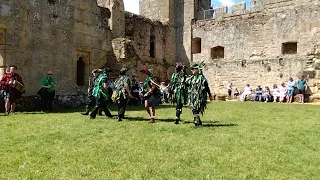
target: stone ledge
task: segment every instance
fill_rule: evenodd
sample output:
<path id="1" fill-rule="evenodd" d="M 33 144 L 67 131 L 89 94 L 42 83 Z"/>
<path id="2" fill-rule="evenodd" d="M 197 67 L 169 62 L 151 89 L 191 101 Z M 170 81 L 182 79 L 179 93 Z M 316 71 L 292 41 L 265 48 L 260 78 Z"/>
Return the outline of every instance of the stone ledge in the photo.
<path id="1" fill-rule="evenodd" d="M 55 109 L 66 109 L 79 107 L 81 105 L 85 104 L 87 96 L 66 95 L 57 95 L 54 100 L 53 107 Z M 17 102 L 16 112 L 17 111 L 37 111 L 41 110 L 41 98 L 38 96 L 22 96 Z M 0 112 L 4 112 L 4 103 L 3 98 L 1 98 L 0 105 Z"/>

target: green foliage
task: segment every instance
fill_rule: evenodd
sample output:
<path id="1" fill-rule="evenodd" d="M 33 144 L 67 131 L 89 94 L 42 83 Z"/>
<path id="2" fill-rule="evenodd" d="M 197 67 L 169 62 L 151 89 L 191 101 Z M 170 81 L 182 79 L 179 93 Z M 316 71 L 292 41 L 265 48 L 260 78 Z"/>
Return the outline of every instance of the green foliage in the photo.
<path id="1" fill-rule="evenodd" d="M 89 120 L 88 116 L 83 116 L 78 112 L 64 112 L 48 114 L 34 113 L 36 114 L 19 113 L 13 116 L 0 116 L 0 179 L 164 179 L 318 179 L 320 175 L 320 150 L 319 106 L 274 104 L 270 103 L 215 102 L 208 104 L 208 108 L 203 117 L 204 126 L 197 129 L 193 128 L 191 112 L 186 107 L 183 111 L 182 119 L 187 121 L 175 126 L 171 120 L 176 116 L 174 106 L 166 105 L 158 107 L 157 112 L 158 124 L 149 124 L 142 118 L 147 118 L 146 112 L 138 107 L 130 107 L 126 115 L 130 119 L 120 123 L 105 117 L 99 117 L 95 120 Z"/>

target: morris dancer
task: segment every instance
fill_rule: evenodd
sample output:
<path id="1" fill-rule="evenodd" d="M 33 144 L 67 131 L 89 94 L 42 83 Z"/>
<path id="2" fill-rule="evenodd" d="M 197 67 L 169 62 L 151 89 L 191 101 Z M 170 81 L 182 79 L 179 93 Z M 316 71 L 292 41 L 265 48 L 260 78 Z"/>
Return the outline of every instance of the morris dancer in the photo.
<path id="1" fill-rule="evenodd" d="M 128 70 L 127 68 L 123 68 L 120 70 L 120 74 L 119 77 L 115 82 L 115 89 L 112 95 L 112 99 L 117 105 L 118 103 L 118 122 L 121 122 L 124 117 L 125 112 L 128 101 L 128 97 L 133 98 L 134 98 L 131 94 L 130 88 L 131 86 L 131 82 L 129 77 L 125 75 Z"/>
<path id="2" fill-rule="evenodd" d="M 107 76 L 106 78 L 106 73 L 102 73 L 101 74 L 102 70 L 98 69 L 93 71 L 96 73 L 97 73 L 97 77 L 95 81 L 95 86 L 93 90 L 92 95 L 94 96 L 96 105 L 95 106 L 92 111 L 90 115 L 90 119 L 95 119 L 98 112 L 100 108 L 104 111 L 106 116 L 110 118 L 112 118 L 113 117 L 110 112 L 107 108 L 106 104 L 108 99 L 109 99 L 108 87 Z"/>
<path id="3" fill-rule="evenodd" d="M 157 84 L 156 80 L 152 75 L 152 69 L 145 69 L 140 71 L 141 72 L 147 75 L 147 77 L 144 82 L 143 85 L 143 89 L 142 93 L 144 98 L 144 105 L 150 117 L 150 119 L 149 123 L 155 123 L 155 106 L 161 104 L 161 93 L 159 89 L 160 85 Z"/>
<path id="4" fill-rule="evenodd" d="M 194 64 L 191 66 L 192 76 L 187 80 L 188 90 L 188 96 L 189 94 L 188 101 L 189 107 L 192 111 L 194 117 L 194 121 L 195 127 L 196 128 L 202 125 L 202 121 L 200 119 L 200 112 L 203 116 L 203 114 L 206 108 L 208 94 L 211 102 L 213 98 L 209 89 L 207 80 L 203 74 L 202 73 L 202 68 L 204 68 L 204 64 L 202 63 L 199 64 Z"/>
<path id="5" fill-rule="evenodd" d="M 180 62 L 176 64 L 176 73 L 173 74 L 171 79 L 170 88 L 170 98 L 173 104 L 177 103 L 176 104 L 176 117 L 175 124 L 179 124 L 180 118 L 181 113 L 182 115 L 182 111 L 183 105 L 186 105 L 188 100 L 187 94 L 186 79 L 186 66 L 185 66 Z"/>
<path id="6" fill-rule="evenodd" d="M 86 108 L 85 112 L 81 113 L 83 115 L 89 115 L 90 109 L 95 106 L 96 102 L 95 103 L 95 98 L 92 94 L 93 90 L 95 86 L 95 81 L 98 75 L 97 71 L 99 70 L 96 69 L 92 71 L 93 77 L 89 79 L 88 95 L 86 104 Z M 102 111 L 103 110 L 99 109 L 99 115 L 102 115 Z"/>

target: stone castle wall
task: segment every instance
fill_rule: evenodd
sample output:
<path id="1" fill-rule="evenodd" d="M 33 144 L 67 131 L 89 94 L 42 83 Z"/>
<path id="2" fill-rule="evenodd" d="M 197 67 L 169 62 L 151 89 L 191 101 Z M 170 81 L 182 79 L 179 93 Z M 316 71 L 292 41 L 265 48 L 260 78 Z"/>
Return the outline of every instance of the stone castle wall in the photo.
<path id="1" fill-rule="evenodd" d="M 162 24 L 160 21 L 155 21 L 151 20 L 139 15 L 132 14 L 127 12 L 126 15 L 126 32 L 125 30 L 126 37 L 129 42 L 129 48 L 127 48 L 129 53 L 128 57 L 122 61 L 132 69 L 131 74 L 135 74 L 138 75 L 139 80 L 143 80 L 145 77 L 139 71 L 147 67 L 149 68 L 153 68 L 155 76 L 159 77 L 161 81 L 165 81 L 170 79 L 171 75 L 174 71 L 175 61 L 175 55 L 174 38 L 174 32 L 171 26 Z M 154 57 L 151 56 L 151 42 L 155 43 L 154 44 Z"/>
<path id="2" fill-rule="evenodd" d="M 309 94 L 319 92 L 319 84 L 320 74 L 319 70 L 320 48 L 320 5 L 319 1 L 313 0 L 306 2 L 295 0 L 286 0 L 260 1 L 254 0 L 251 5 L 251 9 L 246 9 L 243 3 L 236 4 L 232 8 L 232 12 L 228 13 L 225 7 L 217 8 L 213 19 L 198 21 L 193 25 L 193 38 L 201 38 L 201 52 L 195 52 L 193 55 L 193 61 L 205 61 L 207 65 L 205 72 L 209 81 L 212 90 L 217 94 L 226 94 L 226 83 L 231 82 L 242 91 L 247 82 L 254 88 L 259 85 L 272 87 L 273 84 L 279 84 L 282 82 L 287 82 L 289 77 L 296 79 L 299 72 L 303 72 L 310 75 L 309 84 L 311 88 Z M 283 43 L 291 42 L 297 44 L 297 52 L 292 54 L 283 53 L 284 48 Z M 224 48 L 222 59 L 218 51 Z M 196 42 L 193 46 L 197 46 Z"/>
<path id="3" fill-rule="evenodd" d="M 113 52 L 111 44 L 112 36 L 108 26 L 108 19 L 110 16 L 110 11 L 106 8 L 99 7 L 96 1 L 90 0 L 64 0 L 54 1 L 34 0 L 28 1 L 24 0 L 10 1 L 5 0 L 0 2 L 0 29 L 5 32 L 4 41 L 0 43 L 0 53 L 3 58 L 2 67 L 8 65 L 14 64 L 18 66 L 18 72 L 23 77 L 26 88 L 27 94 L 31 95 L 36 93 L 41 86 L 41 78 L 46 75 L 48 70 L 52 70 L 57 81 L 57 94 L 70 94 L 75 95 L 86 92 L 87 83 L 92 69 L 103 66 L 107 61 L 107 55 Z M 85 64 L 84 77 L 85 75 L 85 86 L 77 86 L 77 62 L 81 56 Z"/>
<path id="4" fill-rule="evenodd" d="M 152 20 L 158 20 L 162 22 L 164 22 L 169 21 L 170 15 L 170 4 L 172 0 L 140 0 L 139 5 L 139 7 L 140 15 L 144 16 Z"/>

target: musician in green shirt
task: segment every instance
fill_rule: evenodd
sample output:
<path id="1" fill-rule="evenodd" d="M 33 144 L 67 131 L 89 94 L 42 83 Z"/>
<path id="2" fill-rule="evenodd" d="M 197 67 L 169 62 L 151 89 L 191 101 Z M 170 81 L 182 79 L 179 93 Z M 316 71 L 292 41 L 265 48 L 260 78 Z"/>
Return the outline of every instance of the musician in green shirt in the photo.
<path id="1" fill-rule="evenodd" d="M 43 89 L 41 94 L 42 110 L 45 111 L 47 110 L 50 111 L 52 110 L 52 106 L 55 94 L 55 89 L 56 81 L 54 77 L 53 79 L 53 75 L 52 71 L 48 71 L 47 76 L 43 78 L 42 78 L 41 82 L 42 86 Z"/>

